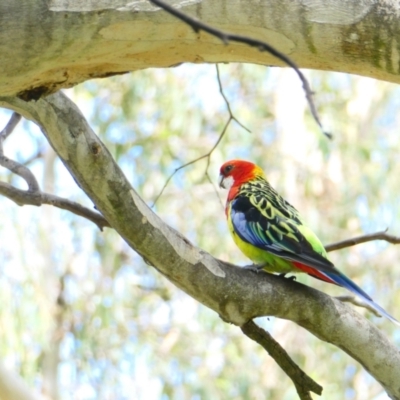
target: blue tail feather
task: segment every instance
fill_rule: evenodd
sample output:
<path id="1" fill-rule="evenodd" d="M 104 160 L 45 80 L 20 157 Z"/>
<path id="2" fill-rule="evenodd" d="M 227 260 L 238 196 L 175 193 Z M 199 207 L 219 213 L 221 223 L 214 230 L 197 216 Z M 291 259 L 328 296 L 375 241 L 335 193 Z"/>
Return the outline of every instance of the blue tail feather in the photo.
<path id="1" fill-rule="evenodd" d="M 367 304 L 381 315 L 385 317 L 394 323 L 400 326 L 400 322 L 383 309 L 383 308 L 373 301 L 371 297 L 367 294 L 351 280 L 343 274 L 336 270 L 335 273 L 328 273 L 324 271 L 323 274 L 336 283 L 336 284 L 345 288 L 359 297 Z"/>

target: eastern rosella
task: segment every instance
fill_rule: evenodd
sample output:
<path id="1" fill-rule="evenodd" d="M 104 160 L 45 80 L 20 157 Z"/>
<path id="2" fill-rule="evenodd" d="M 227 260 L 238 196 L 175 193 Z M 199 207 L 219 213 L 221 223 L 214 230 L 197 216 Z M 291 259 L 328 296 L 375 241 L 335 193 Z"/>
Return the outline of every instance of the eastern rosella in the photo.
<path id="1" fill-rule="evenodd" d="M 243 253 L 256 264 L 261 265 L 264 270 L 283 274 L 304 272 L 318 279 L 344 287 L 359 297 L 373 309 L 393 322 L 400 325 L 398 321 L 372 300 L 370 296 L 336 268 L 327 258 L 326 250 L 316 235 L 306 226 L 297 210 L 277 193 L 268 182 L 261 168 L 250 162 L 239 160 L 225 162 L 220 169 L 220 175 L 219 186 L 229 190 L 225 211 L 227 216 L 229 229 L 236 244 Z"/>

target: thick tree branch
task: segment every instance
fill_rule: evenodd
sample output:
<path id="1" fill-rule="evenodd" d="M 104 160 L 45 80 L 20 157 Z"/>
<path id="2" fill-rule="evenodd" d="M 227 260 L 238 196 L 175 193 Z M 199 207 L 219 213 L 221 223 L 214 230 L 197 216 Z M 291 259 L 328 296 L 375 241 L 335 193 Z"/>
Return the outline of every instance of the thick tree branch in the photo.
<path id="1" fill-rule="evenodd" d="M 242 332 L 247 336 L 261 345 L 271 356 L 292 380 L 296 388 L 298 394 L 301 400 L 312 400 L 310 393 L 311 391 L 321 396 L 323 388 L 301 370 L 296 363 L 292 360 L 288 354 L 274 338 L 266 331 L 254 323 L 255 322 L 251 320 L 241 326 Z"/>
<path id="2" fill-rule="evenodd" d="M 384 388 L 392 399 L 400 399 L 400 388 L 398 384 L 398 372 L 400 368 L 400 352 L 379 329 L 346 304 L 309 287 L 265 273 L 255 274 L 220 261 L 194 246 L 185 238 L 162 221 L 143 201 L 133 189 L 107 149 L 90 127 L 76 106 L 61 92 L 35 102 L 26 102 L 14 97 L 0 99 L 0 105 L 12 109 L 39 124 L 53 147 L 80 186 L 92 200 L 98 209 L 131 247 L 173 283 L 201 303 L 214 310 L 225 320 L 240 326 L 258 316 L 275 316 L 293 321 L 321 339 L 337 346 L 359 362 Z"/>

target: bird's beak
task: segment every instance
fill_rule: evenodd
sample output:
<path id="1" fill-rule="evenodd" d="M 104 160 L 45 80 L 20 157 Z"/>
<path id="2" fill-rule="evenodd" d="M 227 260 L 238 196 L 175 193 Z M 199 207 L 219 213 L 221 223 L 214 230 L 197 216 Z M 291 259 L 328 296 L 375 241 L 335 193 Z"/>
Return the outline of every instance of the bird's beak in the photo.
<path id="1" fill-rule="evenodd" d="M 223 185 L 224 179 L 224 177 L 221 173 L 219 176 L 218 183 L 219 187 L 224 188 L 224 183 Z"/>

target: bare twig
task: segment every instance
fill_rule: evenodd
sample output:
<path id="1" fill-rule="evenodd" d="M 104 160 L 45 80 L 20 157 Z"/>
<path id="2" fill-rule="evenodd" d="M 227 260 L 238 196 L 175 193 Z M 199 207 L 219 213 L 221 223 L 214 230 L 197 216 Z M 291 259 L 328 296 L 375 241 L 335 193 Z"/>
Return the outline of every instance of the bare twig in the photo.
<path id="1" fill-rule="evenodd" d="M 44 151 L 43 150 L 39 150 L 37 153 L 32 155 L 32 156 L 25 160 L 24 161 L 23 165 L 27 167 L 29 165 L 35 161 L 43 157 L 44 153 Z"/>
<path id="2" fill-rule="evenodd" d="M 231 109 L 229 101 L 226 96 L 224 92 L 220 75 L 219 65 L 217 63 L 216 66 L 217 79 L 220 93 L 223 98 L 231 118 L 233 120 L 240 126 L 248 132 L 251 133 L 251 131 L 238 120 L 234 115 Z"/>
<path id="3" fill-rule="evenodd" d="M 0 181 L 0 193 L 20 206 L 27 205 L 41 206 L 43 204 L 48 204 L 71 212 L 77 215 L 85 218 L 96 224 L 101 231 L 105 227 L 110 227 L 109 223 L 102 215 L 87 208 L 73 201 L 50 194 L 41 192 L 39 185 L 33 173 L 24 165 L 8 158 L 4 156 L 3 147 L 4 140 L 11 134 L 21 118 L 20 114 L 14 112 L 6 126 L 0 133 L 0 165 L 23 178 L 28 183 L 28 191 L 19 189 L 7 183 Z"/>
<path id="4" fill-rule="evenodd" d="M 153 208 L 157 202 L 162 195 L 169 183 L 176 173 L 182 169 L 199 161 L 206 158 L 207 162 L 205 172 L 207 179 L 212 183 L 208 173 L 208 170 L 210 162 L 210 158 L 212 154 L 215 150 L 223 138 L 231 122 L 234 121 L 240 126 L 244 129 L 250 133 L 251 131 L 240 122 L 234 115 L 231 109 L 229 101 L 224 93 L 219 71 L 219 66 L 216 64 L 217 78 L 220 93 L 223 98 L 226 105 L 229 116 L 227 121 L 214 146 L 205 154 L 182 165 L 175 169 L 172 173 L 167 179 L 153 203 L 152 206 Z M 213 185 L 218 198 L 219 198 L 218 192 Z"/>
<path id="5" fill-rule="evenodd" d="M 102 215 L 83 206 L 78 203 L 51 194 L 43 193 L 39 191 L 31 192 L 18 189 L 4 182 L 0 182 L 0 194 L 10 199 L 20 206 L 27 205 L 41 206 L 43 204 L 53 205 L 54 206 L 71 212 L 79 216 L 86 218 L 96 224 L 101 231 L 105 227 L 110 227 L 110 225 L 106 219 Z"/>
<path id="6" fill-rule="evenodd" d="M 286 351 L 281 346 L 269 333 L 255 324 L 253 320 L 251 320 L 241 326 L 242 332 L 251 339 L 261 345 L 291 379 L 295 386 L 298 394 L 301 400 L 312 400 L 310 393 L 311 392 L 321 395 L 323 388 L 311 378 L 302 370 L 299 367 L 290 357 Z"/>
<path id="7" fill-rule="evenodd" d="M 386 233 L 388 229 L 375 233 L 359 236 L 351 239 L 348 239 L 325 246 L 326 252 L 334 251 L 359 244 L 371 241 L 380 240 L 386 241 L 393 244 L 400 244 L 400 237 L 393 236 Z"/>
<path id="8" fill-rule="evenodd" d="M 243 43 L 256 48 L 260 51 L 266 51 L 282 61 L 289 66 L 296 72 L 302 83 L 311 112 L 314 118 L 321 130 L 329 139 L 333 136 L 329 133 L 324 131 L 319 116 L 312 98 L 313 93 L 306 78 L 293 61 L 283 53 L 279 51 L 269 44 L 265 42 L 245 36 L 229 33 L 215 28 L 196 19 L 185 14 L 161 0 L 148 0 L 152 3 L 158 6 L 187 24 L 197 33 L 200 31 L 204 31 L 220 39 L 226 46 L 230 41 Z"/>
<path id="9" fill-rule="evenodd" d="M 224 209 L 224 204 L 220 196 L 218 189 L 215 184 L 212 180 L 209 174 L 208 169 L 205 174 L 206 177 L 210 184 L 212 185 L 214 192 L 216 195 L 221 205 L 222 209 Z"/>
<path id="10" fill-rule="evenodd" d="M 21 119 L 21 115 L 15 112 L 14 112 L 11 117 L 5 128 L 0 132 L 0 165 L 23 178 L 26 182 L 28 186 L 28 190 L 31 192 L 35 192 L 39 191 L 39 186 L 37 181 L 35 177 L 30 170 L 23 165 L 4 156 L 3 144 L 5 140 L 13 131 L 18 123 Z"/>
<path id="11" fill-rule="evenodd" d="M 0 133 L 0 156 L 4 155 L 3 154 L 3 143 L 6 138 L 11 134 L 21 119 L 21 115 L 15 112 L 14 111 L 9 121 L 2 131 Z"/>
<path id="12" fill-rule="evenodd" d="M 24 179 L 28 185 L 28 190 L 31 192 L 35 192 L 39 191 L 39 186 L 37 180 L 33 174 L 28 168 L 21 164 L 2 155 L 0 158 L 0 165 L 6 168 L 12 172 L 18 175 Z"/>
<path id="13" fill-rule="evenodd" d="M 382 315 L 377 311 L 369 305 L 358 298 L 352 295 L 343 295 L 339 296 L 335 296 L 335 298 L 343 302 L 347 302 L 357 306 L 360 307 L 364 308 L 368 310 L 378 317 L 382 317 Z"/>

